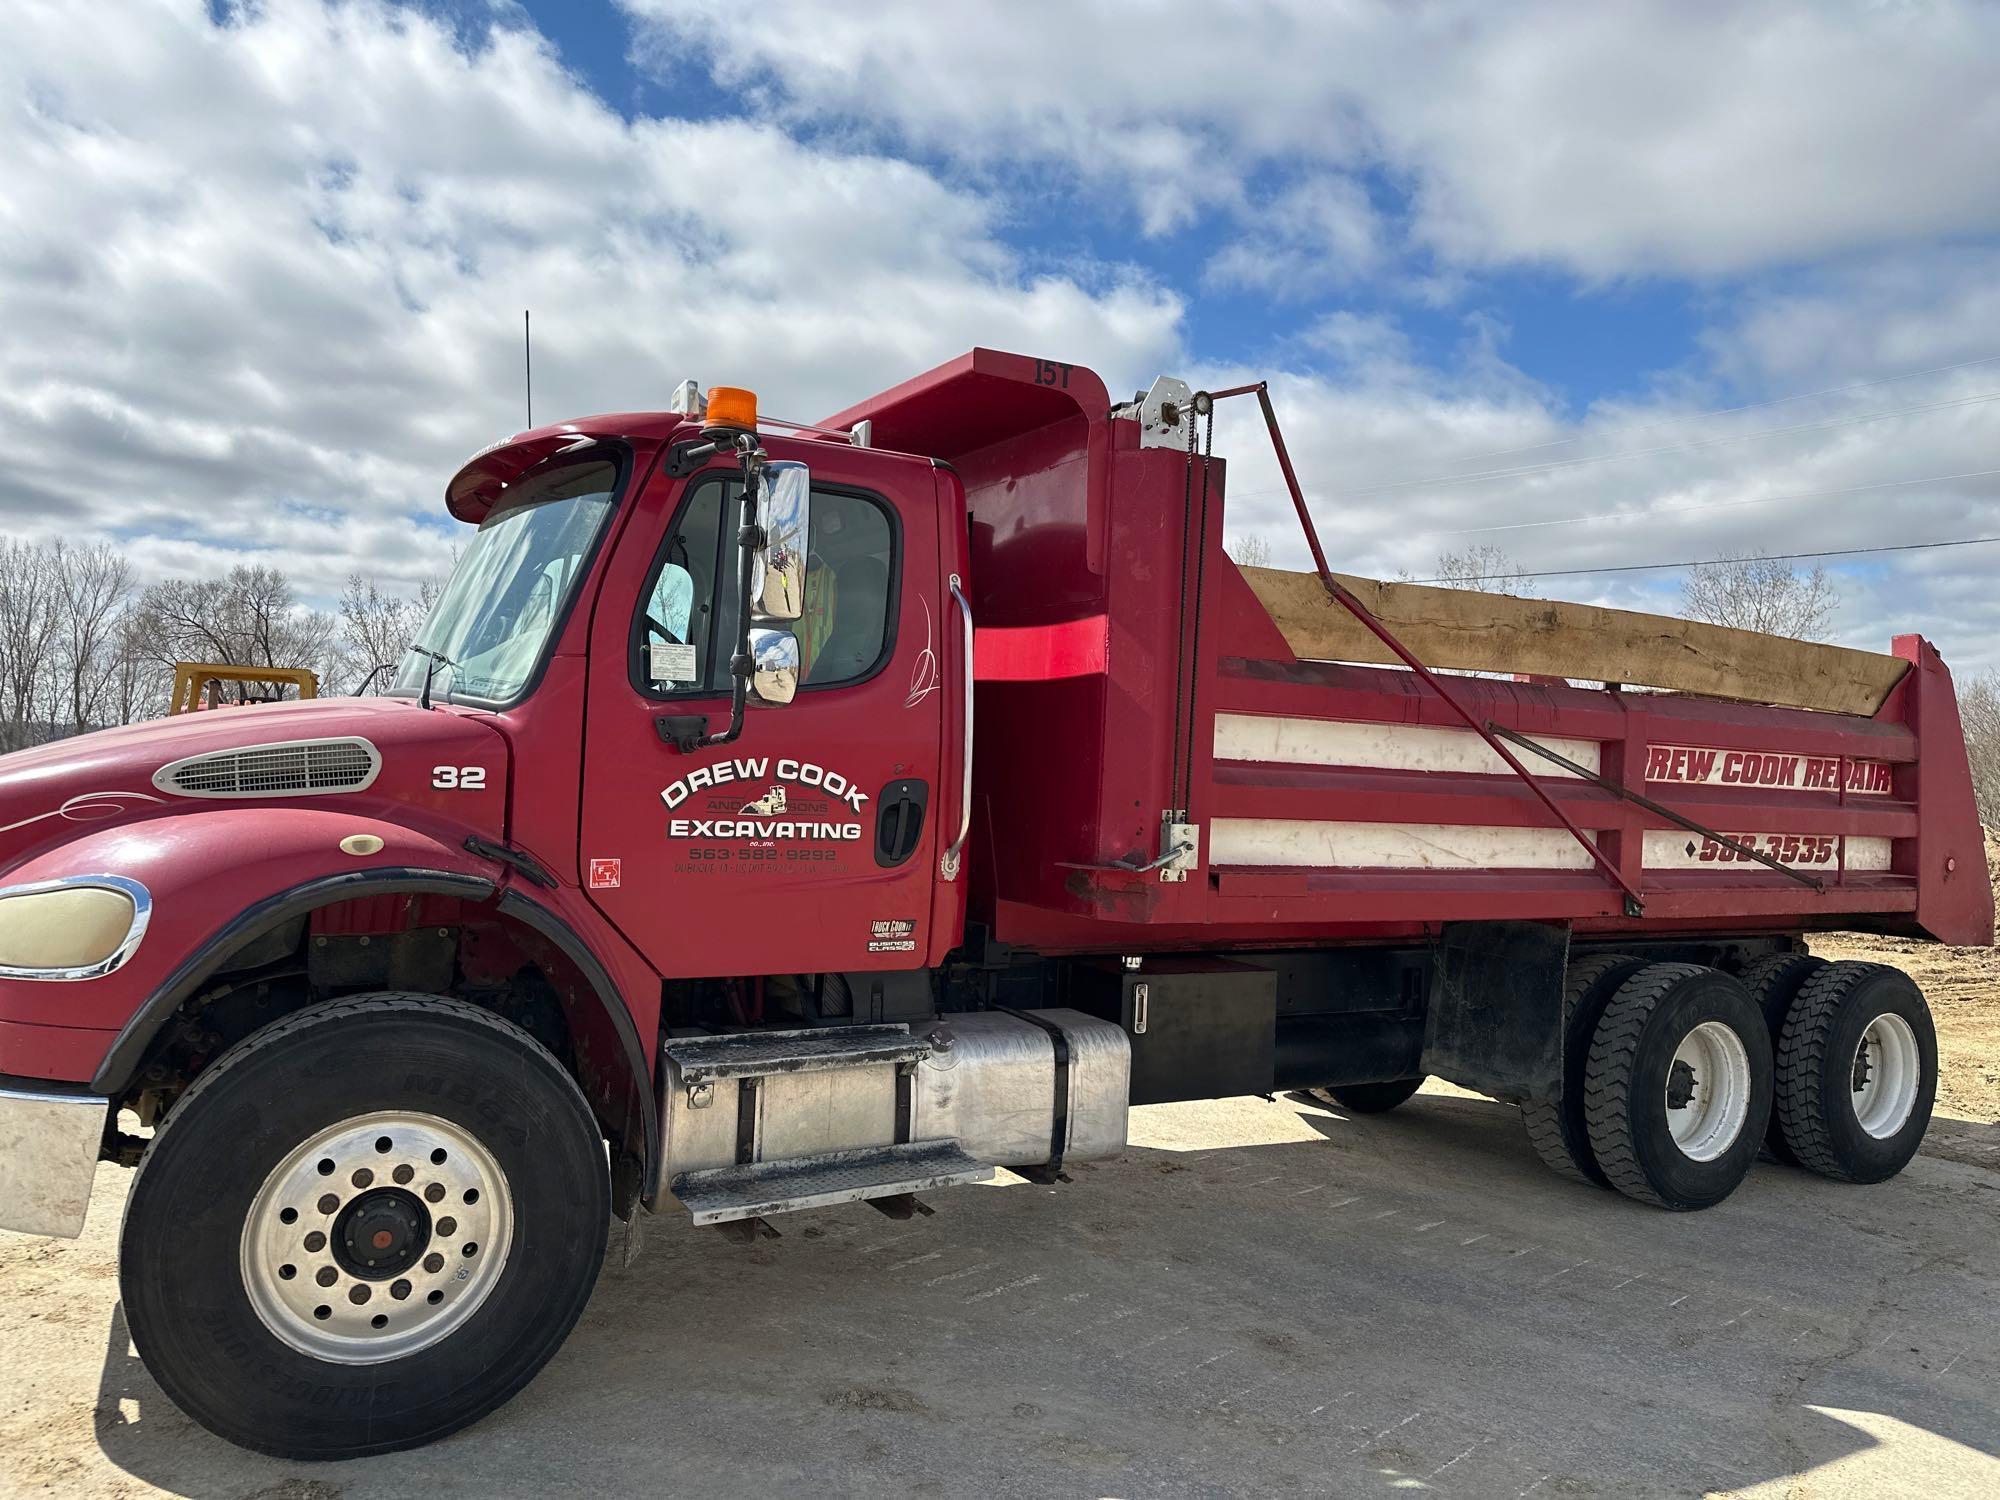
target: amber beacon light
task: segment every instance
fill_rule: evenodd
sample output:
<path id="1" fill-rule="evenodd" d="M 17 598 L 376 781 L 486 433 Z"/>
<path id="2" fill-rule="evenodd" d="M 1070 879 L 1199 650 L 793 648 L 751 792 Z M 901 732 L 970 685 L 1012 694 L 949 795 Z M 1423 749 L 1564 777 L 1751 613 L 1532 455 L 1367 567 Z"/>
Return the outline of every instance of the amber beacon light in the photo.
<path id="1" fill-rule="evenodd" d="M 706 428 L 729 428 L 755 432 L 757 422 L 757 401 L 755 393 L 746 389 L 718 386 L 711 388 L 708 394 L 706 417 Z"/>

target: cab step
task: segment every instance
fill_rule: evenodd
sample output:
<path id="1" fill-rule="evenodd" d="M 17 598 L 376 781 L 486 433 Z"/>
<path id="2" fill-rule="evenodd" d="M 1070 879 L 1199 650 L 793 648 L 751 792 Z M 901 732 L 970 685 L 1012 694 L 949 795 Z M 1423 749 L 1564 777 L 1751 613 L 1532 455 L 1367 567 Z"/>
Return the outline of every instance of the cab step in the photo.
<path id="1" fill-rule="evenodd" d="M 689 1212 L 695 1225 L 711 1225 L 838 1204 L 917 1193 L 992 1179 L 996 1170 L 969 1157 L 954 1140 L 930 1140 L 684 1172 L 673 1179 L 670 1191 Z"/>
<path id="2" fill-rule="evenodd" d="M 686 1087 L 727 1080 L 921 1061 L 935 1050 L 928 1038 L 912 1036 L 907 1025 L 885 1023 L 813 1029 L 672 1038 L 664 1044 L 664 1052 L 675 1063 L 680 1083 Z"/>

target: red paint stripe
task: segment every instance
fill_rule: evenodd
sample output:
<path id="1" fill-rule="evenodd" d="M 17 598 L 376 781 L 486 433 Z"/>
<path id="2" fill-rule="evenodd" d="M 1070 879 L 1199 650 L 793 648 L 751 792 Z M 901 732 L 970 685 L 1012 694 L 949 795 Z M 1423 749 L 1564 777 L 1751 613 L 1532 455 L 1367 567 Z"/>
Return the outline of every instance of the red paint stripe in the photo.
<path id="1" fill-rule="evenodd" d="M 1108 656 L 1108 617 L 1099 615 L 1053 625 L 1009 628 L 980 628 L 976 637 L 975 678 L 984 682 L 1050 681 L 1106 673 Z"/>

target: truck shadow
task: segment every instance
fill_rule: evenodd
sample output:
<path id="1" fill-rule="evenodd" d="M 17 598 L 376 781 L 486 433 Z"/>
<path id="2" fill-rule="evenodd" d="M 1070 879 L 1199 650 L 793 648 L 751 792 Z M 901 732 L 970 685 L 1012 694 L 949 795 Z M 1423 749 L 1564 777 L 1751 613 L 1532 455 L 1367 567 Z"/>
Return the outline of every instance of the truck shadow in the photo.
<path id="1" fill-rule="evenodd" d="M 1885 1236 L 1910 1217 L 1918 1188 L 1890 1183 L 1858 1227 L 1828 1212 L 1829 1184 L 1764 1165 L 1731 1201 L 1703 1215 L 1668 1215 L 1554 1178 L 1535 1159 L 1506 1105 L 1425 1094 L 1390 1116 L 1354 1116 L 1280 1100 L 1160 1108 L 1214 1112 L 1229 1130 L 1147 1126 L 1122 1158 L 1073 1168 L 1073 1186 L 1011 1185 L 939 1195 L 934 1219 L 895 1222 L 859 1206 L 791 1216 L 780 1239 L 744 1247 L 662 1216 L 629 1270 L 614 1244 L 589 1309 L 564 1349 L 530 1389 L 468 1432 L 416 1452 L 329 1466 L 291 1464 L 235 1450 L 175 1411 L 132 1352 L 120 1309 L 110 1316 L 95 1432 L 105 1457 L 129 1474 L 186 1496 L 358 1497 L 440 1487 L 486 1496 L 632 1488 L 635 1474 L 674 1475 L 674 1491 L 808 1486 L 814 1494 L 932 1494 L 1441 1493 L 1678 1494 L 1740 1488 L 1865 1455 L 1883 1439 L 1827 1411 L 1881 1414 L 1891 1427 L 1990 1455 L 2000 1451 L 2000 1421 L 1981 1392 L 1991 1361 L 1881 1292 L 1910 1261 Z M 1909 1304 L 1964 1306 L 1994 1266 L 1932 1247 L 1957 1265 Z M 1991 1214 L 1960 1233 L 1991 1244 Z"/>

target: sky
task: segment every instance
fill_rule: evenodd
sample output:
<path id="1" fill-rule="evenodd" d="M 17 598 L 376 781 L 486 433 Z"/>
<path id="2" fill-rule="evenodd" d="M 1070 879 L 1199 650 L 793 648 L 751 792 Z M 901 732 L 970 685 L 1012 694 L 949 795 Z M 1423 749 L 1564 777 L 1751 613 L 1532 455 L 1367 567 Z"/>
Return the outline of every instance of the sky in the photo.
<path id="1" fill-rule="evenodd" d="M 1200 386 L 1267 378 L 1333 565 L 1356 574 L 1430 576 L 1441 553 L 1492 545 L 1541 578 L 1540 595 L 1671 610 L 1678 573 L 1604 571 L 1637 564 L 2000 536 L 2000 7 L 1983 0 L 1878 3 L 1169 3 L 967 6 L 690 0 L 122 1 L 0 1 L 0 528 L 9 537 L 116 541 L 146 579 L 271 562 L 324 602 L 354 570 L 399 589 L 439 570 L 460 538 L 441 488 L 464 457 L 522 426 L 521 309 L 534 310 L 536 418 L 662 406 L 680 379 L 757 388 L 767 410 L 809 421 L 980 344 L 1092 365 L 1118 393 L 1171 373 Z M 2000 668 L 2000 545 L 1950 547 L 1836 561 L 1835 639 L 1877 651 L 1909 629 L 1931 635 L 1960 673 Z M 1281 567 L 1307 560 L 1253 409 L 1219 414 L 1232 534 L 1261 536 Z"/>

